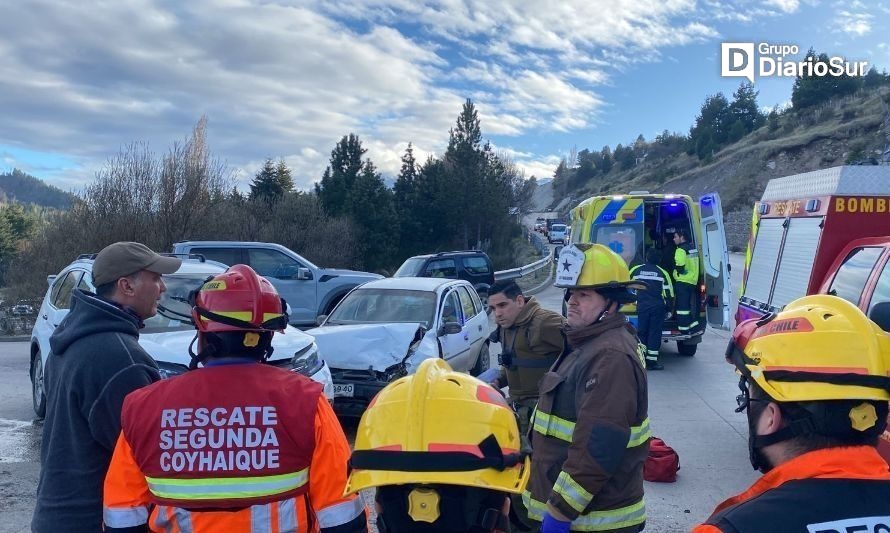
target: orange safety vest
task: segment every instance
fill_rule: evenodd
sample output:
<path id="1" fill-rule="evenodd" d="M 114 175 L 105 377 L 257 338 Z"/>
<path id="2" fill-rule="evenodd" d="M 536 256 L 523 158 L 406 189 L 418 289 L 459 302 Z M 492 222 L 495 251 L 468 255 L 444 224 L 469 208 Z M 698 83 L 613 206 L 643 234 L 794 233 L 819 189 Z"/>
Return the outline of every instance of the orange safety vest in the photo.
<path id="1" fill-rule="evenodd" d="M 694 528 L 692 533 L 723 533 L 720 523 L 725 519 L 733 524 L 731 530 L 743 533 L 758 531 L 806 531 L 816 521 L 821 527 L 817 530 L 834 531 L 829 525 L 838 520 L 852 526 L 859 521 L 887 520 L 890 516 L 890 468 L 872 446 L 856 446 L 821 449 L 801 455 L 773 469 L 760 478 L 746 491 L 719 504 L 707 522 Z M 782 513 L 776 513 L 777 506 L 783 506 Z M 884 531 L 880 528 L 867 531 Z"/>
<path id="2" fill-rule="evenodd" d="M 350 449 L 340 426 L 318 384 L 298 374 L 262 364 L 246 363 L 206 367 L 141 389 L 127 396 L 122 409 L 122 429 L 105 482 L 104 516 L 107 529 L 131 527 L 147 523 L 152 531 L 202 532 L 207 531 L 248 532 L 252 531 L 313 532 L 354 522 L 363 524 L 357 531 L 365 531 L 364 506 L 357 496 L 343 497 Z"/>

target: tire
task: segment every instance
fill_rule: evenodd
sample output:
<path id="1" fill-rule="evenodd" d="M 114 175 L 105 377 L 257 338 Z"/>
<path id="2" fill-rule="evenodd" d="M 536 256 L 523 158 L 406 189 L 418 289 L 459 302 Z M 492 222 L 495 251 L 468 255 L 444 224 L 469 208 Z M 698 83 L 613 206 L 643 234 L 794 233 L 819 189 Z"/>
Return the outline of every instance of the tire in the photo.
<path id="1" fill-rule="evenodd" d="M 697 350 L 697 344 L 686 343 L 678 341 L 677 344 L 677 348 L 679 355 L 689 357 L 694 356 Z"/>
<path id="2" fill-rule="evenodd" d="M 46 411 L 46 399 L 44 383 L 44 377 L 43 364 L 39 350 L 33 355 L 32 362 L 31 376 L 32 386 L 32 402 L 34 411 L 39 419 L 44 419 Z"/>
<path id="3" fill-rule="evenodd" d="M 482 348 L 475 364 L 469 373 L 473 376 L 478 376 L 490 368 L 490 356 L 488 343 L 486 342 Z"/>

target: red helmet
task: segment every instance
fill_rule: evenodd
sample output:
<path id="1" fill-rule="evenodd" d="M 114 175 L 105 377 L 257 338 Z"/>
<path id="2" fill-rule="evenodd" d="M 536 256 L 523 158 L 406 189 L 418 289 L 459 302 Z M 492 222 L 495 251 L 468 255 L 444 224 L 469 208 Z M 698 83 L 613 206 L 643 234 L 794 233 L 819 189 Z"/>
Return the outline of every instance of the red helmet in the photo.
<path id="1" fill-rule="evenodd" d="M 198 331 L 202 333 L 236 331 L 283 331 L 288 322 L 285 303 L 271 283 L 259 275 L 250 266 L 239 264 L 231 267 L 224 272 L 206 281 L 192 296 L 192 315 Z"/>

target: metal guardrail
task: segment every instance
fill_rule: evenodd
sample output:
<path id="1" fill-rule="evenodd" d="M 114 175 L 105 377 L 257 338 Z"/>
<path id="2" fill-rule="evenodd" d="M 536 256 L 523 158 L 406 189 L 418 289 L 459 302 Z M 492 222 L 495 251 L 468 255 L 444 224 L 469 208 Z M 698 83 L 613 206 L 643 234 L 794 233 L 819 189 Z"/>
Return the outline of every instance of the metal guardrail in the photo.
<path id="1" fill-rule="evenodd" d="M 552 266 L 553 258 L 552 252 L 543 258 L 530 264 L 512 269 L 494 272 L 494 277 L 495 281 L 510 280 L 521 278 L 544 268 L 548 268 Z"/>

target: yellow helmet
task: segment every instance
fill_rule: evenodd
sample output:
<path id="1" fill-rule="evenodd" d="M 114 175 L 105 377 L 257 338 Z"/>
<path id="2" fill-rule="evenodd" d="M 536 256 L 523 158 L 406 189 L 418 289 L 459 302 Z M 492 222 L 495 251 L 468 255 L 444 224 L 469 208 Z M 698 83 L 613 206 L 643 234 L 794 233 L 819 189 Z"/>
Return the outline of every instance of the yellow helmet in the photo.
<path id="1" fill-rule="evenodd" d="M 623 258 L 607 246 L 600 244 L 582 244 L 573 245 L 563 248 L 560 254 L 557 266 L 556 287 L 574 289 L 584 288 L 605 289 L 645 289 L 645 285 L 639 282 L 631 281 L 628 267 Z"/>
<path id="2" fill-rule="evenodd" d="M 441 484 L 480 488 L 520 494 L 529 478 L 530 461 L 520 450 L 520 437 L 516 417 L 499 392 L 489 385 L 467 374 L 456 372 L 442 359 L 430 359 L 422 362 L 414 375 L 404 377 L 386 386 L 373 400 L 363 415 L 357 429 L 354 451 L 350 460 L 351 471 L 346 488 L 347 494 L 371 487 L 407 484 Z"/>
<path id="3" fill-rule="evenodd" d="M 736 327 L 727 355 L 743 376 L 752 380 L 773 399 L 779 402 L 803 402 L 837 400 L 865 400 L 890 401 L 890 338 L 855 305 L 839 297 L 827 295 L 812 295 L 800 298 L 790 303 L 777 315 L 758 320 L 747 320 Z"/>

